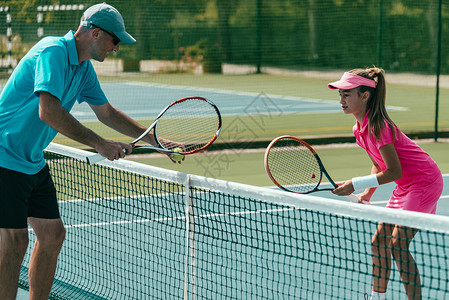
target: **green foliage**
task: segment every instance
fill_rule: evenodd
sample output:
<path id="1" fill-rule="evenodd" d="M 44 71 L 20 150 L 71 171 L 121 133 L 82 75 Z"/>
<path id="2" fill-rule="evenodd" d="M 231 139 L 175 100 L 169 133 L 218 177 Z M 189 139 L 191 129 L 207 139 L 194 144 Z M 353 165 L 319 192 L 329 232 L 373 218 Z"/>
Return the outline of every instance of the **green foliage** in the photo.
<path id="1" fill-rule="evenodd" d="M 178 49 L 182 56 L 179 61 L 179 69 L 185 72 L 193 72 L 198 69 L 203 61 L 205 50 L 203 47 L 203 41 L 201 40 L 195 44 L 190 46 L 182 47 Z"/>
<path id="2" fill-rule="evenodd" d="M 186 72 L 195 72 L 201 65 L 204 73 L 221 73 L 222 70 L 221 65 L 221 58 L 220 51 L 219 47 L 217 43 L 212 44 L 206 39 L 201 39 L 196 43 L 192 46 L 180 47 L 179 50 L 182 56 L 179 62 L 179 70 Z"/>

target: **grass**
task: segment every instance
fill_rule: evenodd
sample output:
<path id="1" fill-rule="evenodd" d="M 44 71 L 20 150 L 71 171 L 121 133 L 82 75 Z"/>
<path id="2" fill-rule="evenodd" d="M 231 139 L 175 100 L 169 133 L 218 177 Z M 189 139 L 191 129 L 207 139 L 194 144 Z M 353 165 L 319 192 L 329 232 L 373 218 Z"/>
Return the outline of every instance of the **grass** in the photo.
<path id="1" fill-rule="evenodd" d="M 263 161 L 264 149 L 245 150 L 237 149 L 224 151 L 206 152 L 190 156 L 187 156 L 185 161 L 181 164 L 174 164 L 167 158 L 160 155 L 137 155 L 129 157 L 128 159 L 142 163 L 182 172 L 259 186 L 269 186 L 273 185 L 265 172 Z M 346 147 L 342 148 L 326 147 L 322 148 L 320 147 L 317 151 L 326 168 L 334 180 L 340 181 L 357 176 L 368 175 L 371 169 L 371 162 L 364 150 L 358 147 Z M 443 173 L 449 173 L 449 162 L 447 158 L 447 153 L 449 153 L 449 143 L 422 143 L 420 145 L 437 163 Z"/>

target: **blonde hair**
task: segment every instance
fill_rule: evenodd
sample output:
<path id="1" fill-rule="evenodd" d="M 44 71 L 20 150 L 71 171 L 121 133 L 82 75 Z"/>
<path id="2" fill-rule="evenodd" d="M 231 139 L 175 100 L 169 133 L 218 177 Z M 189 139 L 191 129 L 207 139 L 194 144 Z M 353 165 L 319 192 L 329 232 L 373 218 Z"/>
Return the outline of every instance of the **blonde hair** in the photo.
<path id="1" fill-rule="evenodd" d="M 368 119 L 368 128 L 370 132 L 374 132 L 376 139 L 380 139 L 382 131 L 385 125 L 385 120 L 390 128 L 394 137 L 397 126 L 394 123 L 389 116 L 386 109 L 386 93 L 385 72 L 383 69 L 375 67 L 364 69 L 354 69 L 348 72 L 356 75 L 376 81 L 376 88 L 365 86 L 360 86 L 356 88 L 359 94 L 361 94 L 367 91 L 370 95 L 367 103 Z"/>

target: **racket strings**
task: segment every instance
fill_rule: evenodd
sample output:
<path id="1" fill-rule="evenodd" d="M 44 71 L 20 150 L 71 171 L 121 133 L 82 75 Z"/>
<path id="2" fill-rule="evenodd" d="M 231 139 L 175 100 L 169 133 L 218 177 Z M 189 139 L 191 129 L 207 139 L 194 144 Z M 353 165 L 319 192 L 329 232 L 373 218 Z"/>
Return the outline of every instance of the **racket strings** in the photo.
<path id="1" fill-rule="evenodd" d="M 321 169 L 312 151 L 303 144 L 295 140 L 286 140 L 280 140 L 270 148 L 268 159 L 268 164 L 270 172 L 274 180 L 280 185 L 292 191 L 300 193 L 306 193 L 315 189 L 321 181 L 322 174 Z"/>
<path id="2" fill-rule="evenodd" d="M 177 143 L 183 144 L 184 152 L 190 152 L 205 146 L 214 138 L 219 127 L 220 121 L 220 117 L 217 113 L 215 107 L 208 102 L 196 99 L 190 99 L 180 102 L 178 102 L 167 110 L 158 122 L 156 127 L 157 135 L 163 147 L 170 150 L 177 147 Z M 172 142 L 164 142 L 168 140 Z"/>

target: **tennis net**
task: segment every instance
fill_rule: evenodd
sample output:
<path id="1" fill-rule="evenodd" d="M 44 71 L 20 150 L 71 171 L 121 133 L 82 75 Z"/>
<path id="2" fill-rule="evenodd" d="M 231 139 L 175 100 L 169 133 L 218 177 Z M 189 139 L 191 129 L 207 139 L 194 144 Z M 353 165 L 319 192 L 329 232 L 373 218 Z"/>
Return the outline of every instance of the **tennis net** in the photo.
<path id="1" fill-rule="evenodd" d="M 410 249 L 420 273 L 420 286 L 424 299 L 443 299 L 449 297 L 449 218 L 445 217 L 381 208 L 245 185 L 171 171 L 127 161 L 105 162 L 92 166 L 84 162 L 88 152 L 53 144 L 47 148 L 45 155 L 58 191 L 60 209 L 67 232 L 51 294 L 53 299 L 363 299 L 365 293 L 370 293 L 372 284 L 372 252 L 371 240 L 379 221 L 420 229 L 411 243 Z M 405 299 L 405 294 L 398 270 L 393 262 L 386 299 Z M 20 287 L 28 288 L 27 273 L 30 250 L 25 257 L 20 276 Z M 30 249 L 35 238 L 30 229 Z"/>

